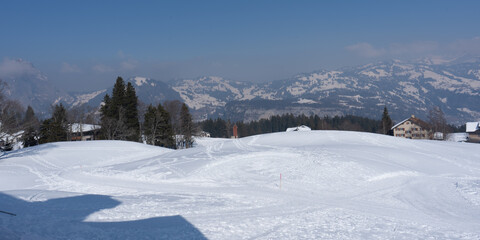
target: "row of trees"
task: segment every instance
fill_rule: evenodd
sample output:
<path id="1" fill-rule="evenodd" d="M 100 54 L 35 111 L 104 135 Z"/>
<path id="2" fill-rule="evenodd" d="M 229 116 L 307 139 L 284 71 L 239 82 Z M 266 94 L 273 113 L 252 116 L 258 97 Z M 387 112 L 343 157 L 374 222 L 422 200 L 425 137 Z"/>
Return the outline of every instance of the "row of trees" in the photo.
<path id="1" fill-rule="evenodd" d="M 100 109 L 100 117 L 96 116 L 96 110 L 85 107 L 79 107 L 68 110 L 61 104 L 52 106 L 52 114 L 50 118 L 39 121 L 30 105 L 25 112 L 20 103 L 6 99 L 3 90 L 6 86 L 0 79 L 0 138 L 3 139 L 23 130 L 23 139 L 24 147 L 32 146 L 43 143 L 71 140 L 73 135 L 72 124 L 77 122 L 81 125 L 85 123 L 101 125 L 101 132 L 95 139 L 123 140 L 140 142 L 144 141 L 148 144 L 171 148 L 188 148 L 192 146 L 195 128 L 188 107 L 179 101 L 166 101 L 163 106 L 159 104 L 146 106 L 139 101 L 132 83 L 125 84 L 122 78 L 118 77 L 113 88 L 111 95 L 105 95 L 103 104 Z"/>
<path id="2" fill-rule="evenodd" d="M 104 103 L 100 110 L 101 116 L 101 129 L 102 135 L 105 139 L 112 140 L 144 141 L 148 144 L 171 148 L 188 148 L 192 146 L 193 142 L 194 127 L 191 115 L 187 106 L 178 101 L 166 101 L 163 106 L 159 104 L 156 106 L 150 105 L 146 107 L 143 115 L 139 113 L 139 101 L 133 86 L 129 81 L 126 86 L 122 78 L 118 77 L 112 91 L 112 96 L 107 94 L 104 98 Z M 140 124 L 141 119 L 138 117 L 141 115 L 144 123 Z"/>
<path id="3" fill-rule="evenodd" d="M 314 130 L 342 130 L 378 133 L 389 135 L 393 135 L 392 126 L 393 128 L 393 122 L 389 115 L 387 107 L 385 105 L 380 121 L 363 117 L 349 115 L 345 116 L 338 116 L 332 117 L 326 116 L 322 118 L 316 115 L 308 116 L 303 115 L 295 116 L 292 114 L 279 115 L 273 116 L 268 119 L 262 119 L 258 121 L 253 121 L 248 123 L 240 122 L 233 123 L 219 118 L 206 120 L 200 123 L 203 130 L 210 133 L 211 137 L 231 138 L 231 131 L 234 124 L 238 127 L 238 134 L 242 137 L 259 134 L 285 131 L 287 128 L 302 125 L 308 126 Z M 452 125 L 448 125 L 442 110 L 438 107 L 433 107 L 428 114 L 428 120 L 433 132 L 443 132 L 445 137 L 447 133 L 454 132 L 465 132 L 465 125 L 458 127 Z"/>
<path id="4" fill-rule="evenodd" d="M 259 134 L 285 131 L 287 128 L 302 125 L 308 126 L 314 130 L 345 130 L 371 132 L 379 133 L 381 126 L 381 121 L 351 115 L 330 117 L 327 116 L 322 118 L 317 115 L 308 116 L 304 115 L 295 116 L 291 114 L 271 116 L 269 119 L 262 119 L 258 121 L 253 121 L 248 123 L 240 122 L 233 123 L 219 118 L 206 120 L 200 123 L 203 130 L 210 133 L 211 137 L 218 137 L 229 138 L 231 134 L 232 125 L 236 124 L 238 128 L 238 134 L 242 137 Z"/>

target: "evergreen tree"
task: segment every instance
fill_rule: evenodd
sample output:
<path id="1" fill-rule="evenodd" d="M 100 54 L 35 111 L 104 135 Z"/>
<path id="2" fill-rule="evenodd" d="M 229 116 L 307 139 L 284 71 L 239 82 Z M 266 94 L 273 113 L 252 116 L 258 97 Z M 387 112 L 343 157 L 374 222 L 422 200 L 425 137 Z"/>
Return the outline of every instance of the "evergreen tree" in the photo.
<path id="1" fill-rule="evenodd" d="M 125 99 L 125 85 L 123 79 L 120 77 L 118 77 L 112 91 L 112 98 L 107 93 L 104 98 L 104 105 L 100 108 L 101 115 L 101 119 L 102 133 L 105 139 L 112 140 L 126 140 L 127 130 L 125 126 L 125 111 L 124 107 Z"/>
<path id="2" fill-rule="evenodd" d="M 51 142 L 55 141 L 54 140 L 53 133 L 52 127 L 53 129 L 52 119 L 50 118 L 42 121 L 40 128 L 39 134 L 40 136 L 38 141 L 40 145 L 41 144 Z"/>
<path id="3" fill-rule="evenodd" d="M 137 110 L 138 102 L 138 98 L 136 95 L 135 89 L 132 84 L 128 82 L 124 98 L 124 104 L 123 106 L 125 110 L 125 124 L 128 130 L 127 140 L 132 141 L 140 141 L 140 132 L 138 116 L 138 108 Z"/>
<path id="4" fill-rule="evenodd" d="M 115 139 L 119 140 L 140 141 L 140 127 L 138 119 L 138 98 L 136 95 L 133 85 L 129 82 L 126 87 L 122 78 L 118 77 L 112 91 L 112 98 L 107 93 L 104 98 L 104 105 L 100 108 L 102 131 L 104 138 L 111 140 Z"/>
<path id="5" fill-rule="evenodd" d="M 40 136 L 39 143 L 43 143 L 63 141 L 67 141 L 68 129 L 68 125 L 66 111 L 62 104 L 60 104 L 55 106 L 51 118 L 43 121 L 40 128 Z"/>
<path id="6" fill-rule="evenodd" d="M 383 134 L 389 134 L 390 131 L 393 125 L 393 123 L 390 117 L 386 106 L 385 105 L 384 110 L 382 116 L 382 126 Z"/>
<path id="7" fill-rule="evenodd" d="M 168 112 L 163 108 L 161 104 L 159 104 L 157 108 L 157 117 L 159 120 L 159 134 L 156 143 L 156 145 L 169 148 L 175 148 L 176 146 L 173 127 L 170 121 L 170 116 Z"/>
<path id="8" fill-rule="evenodd" d="M 157 113 L 156 108 L 155 108 L 150 104 L 147 109 L 147 110 L 144 115 L 143 132 L 145 137 L 146 143 L 151 145 L 155 145 L 155 140 L 157 135 L 158 125 L 158 121 L 156 117 Z"/>
<path id="9" fill-rule="evenodd" d="M 28 126 L 32 125 L 36 126 L 40 123 L 39 122 L 35 115 L 33 108 L 30 106 L 28 106 L 26 111 L 23 123 L 24 126 L 28 125 Z"/>
<path id="10" fill-rule="evenodd" d="M 39 132 L 39 128 L 40 124 L 38 120 L 35 115 L 33 108 L 30 106 L 28 106 L 25 115 L 23 122 L 23 126 L 24 132 L 22 136 L 22 139 L 24 147 L 28 147 L 38 145 Z"/>
<path id="11" fill-rule="evenodd" d="M 116 133 L 117 123 L 118 121 L 113 111 L 112 100 L 108 94 L 107 93 L 104 97 L 103 104 L 100 109 L 101 117 L 101 131 L 104 139 L 111 140 L 115 139 Z"/>
<path id="12" fill-rule="evenodd" d="M 172 126 L 170 122 L 170 117 L 167 111 L 159 104 L 157 108 L 150 105 L 147 110 L 144 117 L 144 133 L 147 143 L 153 145 L 171 148 L 175 148 L 174 132 Z"/>
<path id="13" fill-rule="evenodd" d="M 181 133 L 183 136 L 183 143 L 185 148 L 189 148 L 192 146 L 193 142 L 193 131 L 194 129 L 193 124 L 192 117 L 189 112 L 189 110 L 185 103 L 182 106 L 180 113 L 181 127 Z"/>
<path id="14" fill-rule="evenodd" d="M 119 113 L 121 108 L 125 106 L 125 101 L 126 89 L 125 84 L 122 78 L 121 77 L 117 77 L 116 83 L 115 83 L 112 91 L 112 95 L 110 105 L 111 103 L 109 114 L 111 114 L 110 117 L 113 117 L 118 120 L 120 118 Z"/>
<path id="15" fill-rule="evenodd" d="M 24 133 L 22 136 L 23 146 L 25 147 L 29 147 L 33 146 L 38 145 L 39 132 L 34 128 L 32 127 L 28 127 L 25 131 L 24 129 Z"/>

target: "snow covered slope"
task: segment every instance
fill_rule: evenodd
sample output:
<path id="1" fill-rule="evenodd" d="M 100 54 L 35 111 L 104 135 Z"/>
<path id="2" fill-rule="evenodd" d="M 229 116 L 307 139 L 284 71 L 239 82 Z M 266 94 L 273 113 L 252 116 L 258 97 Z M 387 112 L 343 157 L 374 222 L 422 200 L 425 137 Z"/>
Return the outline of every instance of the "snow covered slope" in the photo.
<path id="1" fill-rule="evenodd" d="M 0 231 L 4 239 L 146 239 L 170 238 L 181 239 L 424 239 L 480 239 L 480 145 L 464 143 L 409 140 L 374 134 L 336 131 L 311 131 L 268 134 L 239 139 L 198 139 L 196 148 L 176 151 L 134 143 L 115 141 L 101 141 L 46 144 L 16 151 L 0 157 L 0 210 L 16 214 L 16 216 L 0 213 Z"/>

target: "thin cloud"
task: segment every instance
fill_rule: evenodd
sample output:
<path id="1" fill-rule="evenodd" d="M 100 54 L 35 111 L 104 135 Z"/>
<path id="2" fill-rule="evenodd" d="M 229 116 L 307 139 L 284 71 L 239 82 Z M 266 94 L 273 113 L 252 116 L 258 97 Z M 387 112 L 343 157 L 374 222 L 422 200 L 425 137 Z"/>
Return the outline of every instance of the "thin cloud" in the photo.
<path id="1" fill-rule="evenodd" d="M 385 49 L 377 48 L 373 47 L 371 44 L 363 42 L 364 43 L 359 43 L 345 47 L 348 51 L 352 52 L 360 56 L 369 58 L 382 56 L 386 54 L 386 50 Z"/>
<path id="2" fill-rule="evenodd" d="M 25 61 L 21 59 L 16 60 L 5 58 L 0 64 L 0 77 L 14 77 L 27 74 L 36 74 L 40 72 L 30 63 Z"/>
<path id="3" fill-rule="evenodd" d="M 131 59 L 130 60 L 121 62 L 120 65 L 122 70 L 132 70 L 136 68 L 138 63 L 138 61 Z"/>
<path id="4" fill-rule="evenodd" d="M 66 73 L 77 73 L 81 72 L 80 68 L 78 66 L 71 64 L 70 64 L 63 62 L 61 68 L 61 72 Z"/>
<path id="5" fill-rule="evenodd" d="M 429 54 L 436 52 L 439 48 L 439 43 L 432 41 L 423 41 L 421 42 L 416 42 L 404 44 L 400 43 L 394 43 L 390 45 L 389 49 L 388 54 L 393 56 L 408 55 Z"/>
<path id="6" fill-rule="evenodd" d="M 345 49 L 350 52 L 361 57 L 369 58 L 382 57 L 419 57 L 436 56 L 453 57 L 467 54 L 476 55 L 480 55 L 480 36 L 468 39 L 458 39 L 449 43 L 441 43 L 434 41 L 420 41 L 409 43 L 392 43 L 386 48 L 376 47 L 368 43 L 359 43 L 352 45 L 346 46 Z"/>
<path id="7" fill-rule="evenodd" d="M 472 54 L 479 55 L 480 53 L 480 36 L 479 38 L 478 36 L 470 39 L 460 39 L 448 44 L 447 49 L 452 52 L 458 54 L 456 55 L 465 54 Z"/>
<path id="8" fill-rule="evenodd" d="M 127 58 L 127 57 L 123 51 L 121 50 L 120 49 L 117 53 L 117 55 L 120 59 L 124 59 Z"/>
<path id="9" fill-rule="evenodd" d="M 102 64 L 97 64 L 92 67 L 93 71 L 100 73 L 114 72 L 113 68 L 110 67 Z"/>

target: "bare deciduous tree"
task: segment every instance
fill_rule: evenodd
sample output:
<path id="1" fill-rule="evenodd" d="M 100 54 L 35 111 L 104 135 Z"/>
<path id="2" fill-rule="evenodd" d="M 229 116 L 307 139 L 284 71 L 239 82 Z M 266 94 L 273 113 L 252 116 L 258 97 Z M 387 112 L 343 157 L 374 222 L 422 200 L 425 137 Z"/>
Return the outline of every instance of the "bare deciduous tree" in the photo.
<path id="1" fill-rule="evenodd" d="M 180 134 L 181 132 L 181 127 L 180 114 L 182 106 L 182 102 L 181 102 L 177 100 L 172 100 L 174 101 L 165 101 L 163 105 L 164 109 L 169 113 L 170 117 L 170 122 L 172 125 L 175 134 Z"/>
<path id="2" fill-rule="evenodd" d="M 24 110 L 22 105 L 17 101 L 7 99 L 4 93 L 7 86 L 5 82 L 0 79 L 0 138 L 17 132 L 21 130 L 22 119 Z"/>
<path id="3" fill-rule="evenodd" d="M 436 106 L 433 107 L 433 108 L 429 110 L 428 116 L 429 122 L 431 125 L 432 129 L 434 133 L 439 132 L 443 133 L 443 137 L 447 136 L 446 135 L 447 129 L 447 123 L 443 112 L 440 107 Z"/>

